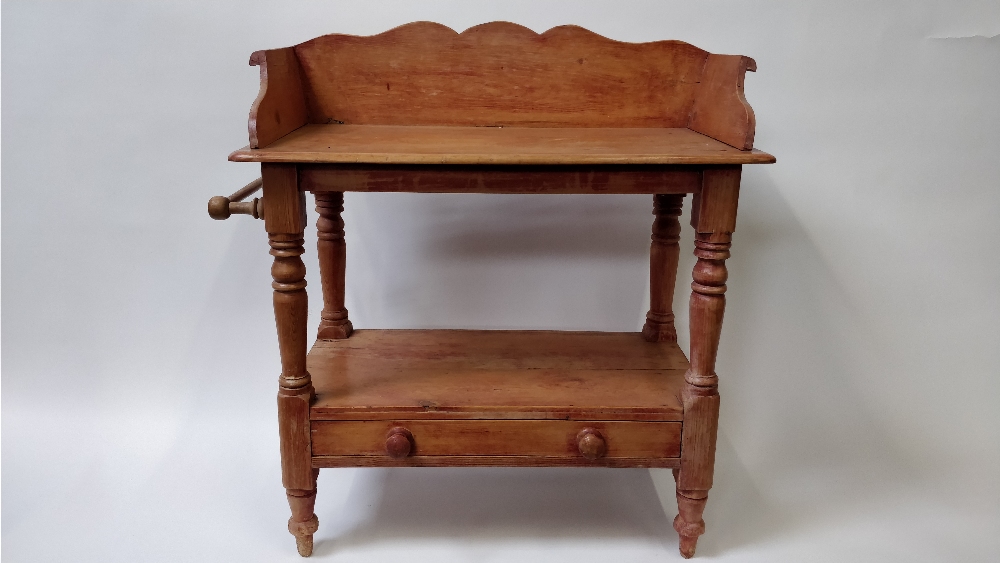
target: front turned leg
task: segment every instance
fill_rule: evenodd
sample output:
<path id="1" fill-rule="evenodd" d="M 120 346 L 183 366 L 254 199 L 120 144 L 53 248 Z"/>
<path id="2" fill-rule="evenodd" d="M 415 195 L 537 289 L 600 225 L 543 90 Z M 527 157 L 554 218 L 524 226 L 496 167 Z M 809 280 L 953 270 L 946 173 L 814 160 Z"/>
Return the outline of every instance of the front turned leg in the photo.
<path id="1" fill-rule="evenodd" d="M 725 304 L 725 283 L 727 275 L 724 261 L 729 255 L 729 243 L 715 243 L 706 241 L 707 236 L 697 235 L 695 255 L 699 258 L 694 270 L 690 308 L 691 354 L 689 370 L 685 373 L 685 385 L 682 395 L 684 410 L 681 468 L 677 476 L 677 499 L 679 512 L 673 524 L 680 537 L 680 553 L 688 559 L 694 555 L 698 538 L 705 530 L 703 515 L 709 490 L 712 486 L 719 408 L 719 397 L 715 364 Z"/>
<path id="2" fill-rule="evenodd" d="M 676 472 L 678 512 L 673 524 L 680 537 L 680 552 L 685 559 L 694 556 L 698 539 L 705 531 L 703 516 L 709 491 L 713 483 L 714 467 L 720 400 L 715 366 L 725 306 L 726 283 L 728 276 L 725 261 L 730 256 L 731 236 L 734 230 L 740 175 L 739 166 L 705 170 L 702 190 L 696 196 L 692 211 L 692 224 L 696 230 L 695 255 L 698 259 L 694 268 L 689 314 L 690 340 L 690 366 L 685 375 L 685 384 L 682 394 L 684 411 L 680 469 Z"/>
<path id="3" fill-rule="evenodd" d="M 299 555 L 311 556 L 313 536 L 318 526 L 318 520 L 313 512 L 316 493 L 316 472 L 311 466 L 309 407 L 314 395 L 310 374 L 306 369 L 306 335 L 307 299 L 304 280 L 305 268 L 300 256 L 303 252 L 301 235 L 270 235 L 271 253 L 275 258 L 272 268 L 274 295 L 274 307 L 282 365 L 282 371 L 279 382 L 278 405 L 282 476 L 292 514 L 288 524 L 289 532 L 295 536 Z"/>
<path id="4" fill-rule="evenodd" d="M 341 216 L 344 200 L 342 192 L 322 192 L 315 194 L 316 210 L 319 215 L 316 226 L 317 230 L 317 246 L 324 304 L 318 334 L 318 339 L 346 339 L 354 330 L 344 303 L 345 296 L 346 245 L 344 235 L 344 224 Z"/>
<path id="5" fill-rule="evenodd" d="M 315 394 L 307 367 L 307 324 L 308 300 L 306 292 L 305 266 L 300 256 L 304 253 L 305 202 L 304 195 L 298 188 L 296 166 L 281 164 L 262 164 L 264 198 L 266 204 L 265 223 L 272 255 L 273 301 L 281 364 L 277 402 L 281 458 L 282 480 L 292 512 L 288 528 L 295 537 L 300 555 L 307 556 L 312 553 L 312 536 L 318 525 L 313 509 L 316 491 L 316 471 L 312 468 L 310 434 L 310 406 Z"/>

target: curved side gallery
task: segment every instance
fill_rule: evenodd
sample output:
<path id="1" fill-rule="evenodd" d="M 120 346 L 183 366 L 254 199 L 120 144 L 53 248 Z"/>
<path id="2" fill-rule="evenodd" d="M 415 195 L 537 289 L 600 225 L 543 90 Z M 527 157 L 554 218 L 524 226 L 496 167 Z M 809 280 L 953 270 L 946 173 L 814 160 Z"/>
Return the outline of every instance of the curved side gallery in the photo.
<path id="1" fill-rule="evenodd" d="M 631 43 L 612 40 L 575 25 L 559 26 L 540 34 L 510 22 L 487 22 L 459 33 L 438 23 L 416 21 L 373 36 L 325 35 L 291 47 L 254 52 L 249 63 L 261 67 L 261 90 L 251 109 L 249 124 L 250 148 L 262 148 L 305 124 L 426 125 L 549 127 L 635 127 L 688 128 L 745 151 L 752 148 L 755 117 L 743 94 L 743 76 L 757 67 L 752 59 L 737 55 L 714 55 L 680 40 Z"/>

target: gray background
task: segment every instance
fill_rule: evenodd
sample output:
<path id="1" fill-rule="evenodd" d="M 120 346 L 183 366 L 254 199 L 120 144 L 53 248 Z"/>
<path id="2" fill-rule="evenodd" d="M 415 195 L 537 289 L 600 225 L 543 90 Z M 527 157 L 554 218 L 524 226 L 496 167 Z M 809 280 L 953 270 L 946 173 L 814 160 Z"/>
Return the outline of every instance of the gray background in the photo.
<path id="1" fill-rule="evenodd" d="M 570 22 L 627 42 L 677 38 L 714 52 L 747 54 L 759 62 L 745 87 L 758 119 L 757 146 L 778 156 L 776 165 L 747 167 L 730 268 L 730 294 L 719 363 L 723 401 L 716 480 L 699 555 L 724 561 L 996 561 L 1000 556 L 1000 326 L 998 247 L 1000 199 L 1000 9 L 996 2 L 533 2 L 4 2 L 2 26 L 2 353 L 2 551 L 4 561 L 296 561 L 279 474 L 274 395 L 278 365 L 270 301 L 269 257 L 262 224 L 246 218 L 214 223 L 204 213 L 207 197 L 231 192 L 259 174 L 255 165 L 226 163 L 227 153 L 246 144 L 246 114 L 257 91 L 258 71 L 246 65 L 252 50 L 290 45 L 329 32 L 372 34 L 412 20 L 431 19 L 459 29 L 500 18 L 540 31 Z M 345 215 L 349 251 L 347 302 L 355 326 L 637 330 L 646 308 L 649 196 L 467 196 L 348 194 Z M 320 474 L 316 559 L 336 561 L 625 561 L 677 561 L 671 476 L 666 471 L 529 469 L 340 470 Z M 684 335 L 691 232 L 685 225 L 677 307 Z M 320 309 L 312 232 L 306 242 L 314 327 Z"/>

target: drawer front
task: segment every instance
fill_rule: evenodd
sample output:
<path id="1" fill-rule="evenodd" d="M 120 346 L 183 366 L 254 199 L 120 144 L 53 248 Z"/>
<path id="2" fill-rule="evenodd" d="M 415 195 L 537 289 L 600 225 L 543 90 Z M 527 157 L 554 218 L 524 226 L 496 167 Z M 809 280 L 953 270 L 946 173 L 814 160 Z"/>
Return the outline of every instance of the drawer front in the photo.
<path id="1" fill-rule="evenodd" d="M 613 459 L 617 458 L 648 459 L 678 458 L 680 454 L 681 422 L 574 421 L 532 420 L 395 420 L 391 421 L 312 421 L 312 452 L 314 456 L 364 456 L 390 458 L 446 456 L 525 456 L 588 459 Z"/>

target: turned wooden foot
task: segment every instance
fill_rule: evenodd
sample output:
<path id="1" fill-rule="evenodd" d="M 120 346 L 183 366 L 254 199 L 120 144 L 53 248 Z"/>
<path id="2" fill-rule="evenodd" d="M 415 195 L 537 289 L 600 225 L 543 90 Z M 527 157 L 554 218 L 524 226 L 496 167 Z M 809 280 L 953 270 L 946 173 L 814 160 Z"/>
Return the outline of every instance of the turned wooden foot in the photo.
<path id="1" fill-rule="evenodd" d="M 313 534 L 318 530 L 318 519 L 314 512 L 316 489 L 310 491 L 293 489 L 287 489 L 286 493 L 292 514 L 288 522 L 288 531 L 295 536 L 298 553 L 304 557 L 311 556 L 313 549 Z"/>
<path id="2" fill-rule="evenodd" d="M 672 525 L 679 535 L 679 550 L 683 558 L 691 558 L 695 553 L 698 539 L 705 531 L 705 524 L 702 517 L 707 501 L 707 491 L 677 491 L 678 513 Z M 687 495 L 701 496 L 701 498 L 692 498 Z"/>

